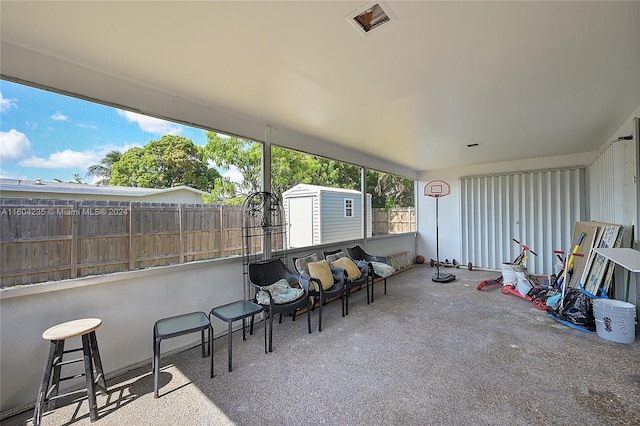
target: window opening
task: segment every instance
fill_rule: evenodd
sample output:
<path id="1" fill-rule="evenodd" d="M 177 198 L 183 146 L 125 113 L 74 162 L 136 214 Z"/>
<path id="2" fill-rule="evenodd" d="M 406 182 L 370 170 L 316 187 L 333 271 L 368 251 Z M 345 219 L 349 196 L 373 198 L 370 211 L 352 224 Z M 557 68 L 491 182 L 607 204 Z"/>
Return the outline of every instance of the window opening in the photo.
<path id="1" fill-rule="evenodd" d="M 353 217 L 353 199 L 345 199 L 344 202 L 344 216 L 348 218 Z"/>

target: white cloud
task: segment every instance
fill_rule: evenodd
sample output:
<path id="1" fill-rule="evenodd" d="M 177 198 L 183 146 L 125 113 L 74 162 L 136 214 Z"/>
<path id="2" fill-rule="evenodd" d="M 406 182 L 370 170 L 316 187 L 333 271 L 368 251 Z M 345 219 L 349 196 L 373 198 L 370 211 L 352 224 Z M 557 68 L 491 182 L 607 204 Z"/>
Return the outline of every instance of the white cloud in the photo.
<path id="1" fill-rule="evenodd" d="M 93 129 L 98 129 L 98 127 L 96 125 L 83 123 L 79 123 L 75 125 L 79 126 L 77 127 Z"/>
<path id="2" fill-rule="evenodd" d="M 31 143 L 26 135 L 12 128 L 9 132 L 0 132 L 0 158 L 7 160 L 18 160 L 31 154 Z"/>
<path id="3" fill-rule="evenodd" d="M 29 167 L 53 169 L 58 168 L 78 168 L 85 169 L 94 164 L 98 164 L 101 158 L 94 150 L 80 152 L 68 149 L 50 154 L 48 158 L 44 158 L 33 156 L 25 159 L 20 162 L 20 165 L 24 167 Z"/>
<path id="4" fill-rule="evenodd" d="M 142 145 L 134 144 L 125 144 L 122 146 L 118 146 L 111 144 L 102 146 L 98 149 L 94 149 L 83 151 L 74 151 L 69 149 L 50 154 L 48 158 L 33 156 L 23 159 L 19 164 L 24 167 L 30 167 L 51 169 L 62 168 L 79 168 L 85 170 L 92 165 L 97 164 L 110 152 L 115 150 L 124 153 L 129 149 L 135 147 L 139 147 Z"/>
<path id="5" fill-rule="evenodd" d="M 50 117 L 52 119 L 56 121 L 67 121 L 69 120 L 68 116 L 64 115 L 62 112 L 58 111 Z"/>
<path id="6" fill-rule="evenodd" d="M 17 99 L 10 99 L 4 98 L 1 92 L 0 93 L 0 112 L 7 112 L 13 108 L 18 108 L 17 105 Z"/>
<path id="7" fill-rule="evenodd" d="M 126 119 L 130 122 L 137 123 L 141 130 L 150 133 L 165 135 L 179 135 L 182 131 L 182 126 L 163 120 L 127 111 L 117 110 L 118 114 Z"/>
<path id="8" fill-rule="evenodd" d="M 228 170 L 220 174 L 224 177 L 229 178 L 232 182 L 237 183 L 242 183 L 243 181 L 243 176 L 239 169 L 235 166 L 231 166 Z"/>

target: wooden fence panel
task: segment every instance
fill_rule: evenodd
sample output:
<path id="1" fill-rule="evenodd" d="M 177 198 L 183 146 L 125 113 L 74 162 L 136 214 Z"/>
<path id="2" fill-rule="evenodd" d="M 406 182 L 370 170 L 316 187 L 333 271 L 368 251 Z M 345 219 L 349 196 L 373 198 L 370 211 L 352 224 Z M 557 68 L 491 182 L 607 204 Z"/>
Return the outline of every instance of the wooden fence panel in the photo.
<path id="1" fill-rule="evenodd" d="M 372 231 L 373 235 L 381 235 L 411 232 L 415 232 L 415 208 L 411 207 L 405 207 L 403 208 L 387 209 L 377 208 L 372 210 Z"/>
<path id="2" fill-rule="evenodd" d="M 201 206 L 191 205 L 184 207 L 184 216 L 183 229 L 185 242 L 183 255 L 186 262 L 191 261 L 222 257 L 220 246 L 221 221 L 220 217 L 222 208 L 220 205 L 208 206 Z M 204 207 L 211 207 L 205 211 Z"/>
<path id="3" fill-rule="evenodd" d="M 13 199 L 0 199 L 0 251 L 2 258 L 0 269 L 0 287 L 27 284 L 123 271 L 138 268 L 166 265 L 184 260 L 184 253 L 197 252 L 202 259 L 211 258 L 213 253 L 220 250 L 209 243 L 207 247 L 194 248 L 189 242 L 178 216 L 181 206 L 175 204 L 92 201 Z M 208 218 L 213 210 L 219 211 L 219 206 L 190 206 L 203 218 Z M 198 235 L 197 229 L 203 225 L 193 226 L 193 236 Z M 179 237 L 184 234 L 182 243 Z"/>
<path id="4" fill-rule="evenodd" d="M 143 203 L 135 207 L 133 214 L 135 258 L 135 269 L 141 269 L 178 263 L 180 256 L 180 211 L 178 205 L 162 203 L 153 204 Z"/>
<path id="5" fill-rule="evenodd" d="M 223 209 L 222 220 L 223 228 L 221 245 L 224 249 L 223 257 L 229 256 L 242 255 L 242 210 L 241 206 L 227 206 Z"/>
<path id="6" fill-rule="evenodd" d="M 242 255 L 242 213 L 239 206 L 126 202 L 35 199 L 7 199 L 0 199 L 0 288 L 153 267 L 192 261 Z M 373 209 L 373 235 L 415 231 L 415 210 L 411 208 L 389 210 Z M 261 252 L 261 238 L 251 238 L 251 253 Z M 272 251 L 283 250 L 281 239 L 272 240 Z"/>
<path id="7" fill-rule="evenodd" d="M 0 236 L 2 259 L 0 263 L 0 272 L 3 287 L 6 280 L 12 285 L 46 281 L 50 279 L 62 279 L 70 277 L 70 252 L 72 233 L 72 216 L 68 214 L 73 208 L 73 201 L 57 200 L 14 199 L 0 199 Z"/>

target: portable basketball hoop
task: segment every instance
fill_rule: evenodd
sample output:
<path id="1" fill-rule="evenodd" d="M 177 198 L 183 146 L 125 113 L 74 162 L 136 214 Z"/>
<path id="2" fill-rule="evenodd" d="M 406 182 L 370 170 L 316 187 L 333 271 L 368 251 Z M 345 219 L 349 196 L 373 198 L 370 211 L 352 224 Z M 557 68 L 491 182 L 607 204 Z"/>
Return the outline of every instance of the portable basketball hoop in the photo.
<path id="1" fill-rule="evenodd" d="M 439 198 L 446 196 L 450 194 L 450 185 L 442 180 L 433 180 L 425 185 L 424 190 L 424 195 L 435 198 L 436 202 L 436 260 L 437 270 L 431 280 L 435 282 L 447 283 L 456 279 L 455 275 L 445 272 L 440 272 L 439 249 L 439 238 L 438 215 L 438 202 Z"/>

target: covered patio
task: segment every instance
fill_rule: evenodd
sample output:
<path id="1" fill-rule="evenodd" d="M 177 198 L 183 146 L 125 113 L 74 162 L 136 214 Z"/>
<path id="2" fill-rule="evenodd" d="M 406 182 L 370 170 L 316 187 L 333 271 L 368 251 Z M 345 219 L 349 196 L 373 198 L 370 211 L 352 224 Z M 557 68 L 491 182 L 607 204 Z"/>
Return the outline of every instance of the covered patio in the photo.
<path id="1" fill-rule="evenodd" d="M 500 293 L 499 289 L 478 291 L 477 284 L 495 273 L 486 271 L 451 270 L 459 279 L 446 285 L 430 281 L 435 268 L 420 264 L 389 279 L 388 294 L 383 296 L 381 283 L 376 285 L 376 303 L 367 306 L 364 290 L 352 294 L 352 312 L 342 319 L 339 302 L 327 304 L 323 331 L 307 334 L 305 318 L 286 319 L 274 329 L 274 353 L 264 354 L 261 322 L 244 343 L 239 332 L 234 332 L 234 370 L 228 373 L 226 337 L 215 339 L 215 378 L 208 378 L 209 359 L 201 357 L 199 346 L 162 357 L 159 399 L 153 399 L 153 377 L 149 363 L 108 380 L 109 394 L 97 397 L 100 416 L 97 425 L 143 425 L 208 424 L 212 425 L 299 424 L 369 425 L 374 424 L 588 424 L 627 425 L 640 423 L 640 370 L 638 345 L 620 344 L 562 325 L 521 299 Z M 46 413 L 42 425 L 90 425 L 86 397 Z M 26 412 L 2 421 L 8 426 L 30 424 L 33 412 Z M 317 321 L 317 313 L 312 313 L 312 321 Z"/>
<path id="2" fill-rule="evenodd" d="M 581 195 L 577 220 L 597 220 L 629 225 L 639 223 L 640 131 L 640 5 L 636 2 L 386 2 L 395 18 L 363 38 L 346 18 L 365 2 L 48 2 L 2 1 L 1 79 L 67 94 L 153 117 L 220 131 L 263 143 L 263 163 L 270 164 L 271 147 L 283 147 L 413 179 L 416 185 L 416 232 L 305 248 L 290 256 L 362 244 L 369 252 L 384 255 L 404 251 L 436 258 L 434 201 L 419 192 L 434 178 L 451 183 L 451 196 L 440 201 L 440 249 L 444 256 L 488 267 L 490 262 L 465 254 L 460 179 L 579 168 L 589 182 L 571 195 Z M 388 295 L 383 296 L 378 283 L 375 304 L 366 306 L 364 291 L 353 294 L 350 316 L 342 318 L 335 302 L 323 314 L 323 331 L 306 332 L 306 321 L 285 321 L 274 329 L 274 352 L 264 355 L 261 322 L 254 336 L 234 345 L 234 372 L 226 372 L 226 328 L 214 321 L 216 378 L 208 378 L 208 359 L 201 359 L 193 337 L 181 337 L 164 343 L 161 397 L 154 401 L 151 368 L 153 323 L 162 317 L 202 310 L 243 298 L 241 260 L 226 258 L 7 289 L 1 291 L 1 424 L 29 424 L 47 348 L 41 333 L 51 325 L 75 318 L 100 317 L 104 325 L 97 331 L 110 393 L 99 397 L 100 425 L 263 424 L 639 424 L 640 420 L 638 345 L 617 344 L 561 325 L 523 301 L 496 291 L 477 292 L 476 285 L 497 272 L 455 270 L 458 280 L 446 285 L 431 282 L 433 269 L 423 264 L 390 278 Z M 503 233 L 504 244 L 492 245 L 495 232 L 473 246 L 500 261 L 508 260 L 511 236 L 547 236 L 563 203 L 552 201 L 550 210 L 535 209 L 548 229 L 523 216 L 500 218 L 500 229 L 522 228 L 522 234 Z M 90 424 L 86 403 L 64 405 L 44 416 L 43 424 Z M 632 276 L 630 298 L 640 307 L 640 286 Z M 263 190 L 269 190 L 271 170 L 264 166 Z M 495 207 L 490 203 L 474 215 L 480 217 Z M 564 239 L 552 249 L 566 249 L 571 243 Z M 535 246 L 548 259 L 553 253 Z"/>

